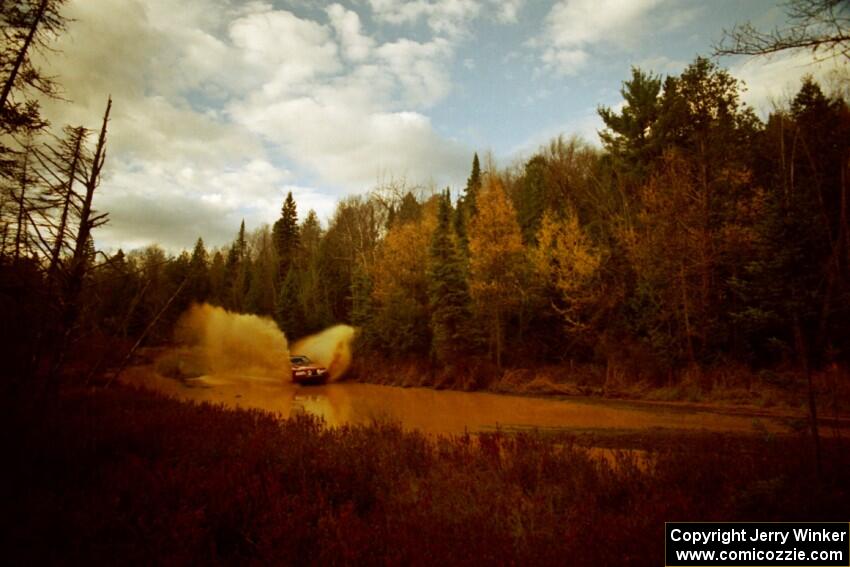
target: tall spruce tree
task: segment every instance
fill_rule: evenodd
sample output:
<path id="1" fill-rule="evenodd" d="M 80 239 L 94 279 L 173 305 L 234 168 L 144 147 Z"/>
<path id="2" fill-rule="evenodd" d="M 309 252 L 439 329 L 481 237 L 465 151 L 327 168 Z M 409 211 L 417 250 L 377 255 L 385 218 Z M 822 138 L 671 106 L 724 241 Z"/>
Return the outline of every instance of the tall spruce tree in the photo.
<path id="1" fill-rule="evenodd" d="M 283 204 L 280 217 L 273 226 L 273 239 L 277 253 L 279 267 L 277 276 L 282 280 L 287 277 L 288 272 L 297 259 L 300 242 L 300 233 L 298 223 L 297 208 L 291 192 L 289 192 Z"/>
<path id="2" fill-rule="evenodd" d="M 464 257 L 468 256 L 469 238 L 469 233 L 468 229 L 471 219 L 477 214 L 478 206 L 478 196 L 480 192 L 482 183 L 479 158 L 476 152 L 473 158 L 471 174 L 467 181 L 466 187 L 463 195 L 459 197 L 453 221 L 455 233 L 457 237 L 461 252 Z"/>
<path id="3" fill-rule="evenodd" d="M 468 332 L 470 319 L 470 297 L 462 261 L 452 236 L 452 210 L 448 189 L 440 199 L 437 226 L 432 236 L 429 253 L 428 286 L 428 294 L 430 306 L 430 324 L 432 332 L 432 352 L 436 359 L 444 364 L 450 364 L 469 350 Z"/>
<path id="4" fill-rule="evenodd" d="M 517 196 L 516 203 L 518 218 L 523 235 L 524 244 L 536 244 L 537 234 L 546 209 L 547 191 L 545 175 L 546 169 L 546 158 L 541 155 L 536 155 L 526 163 L 524 174 L 519 185 L 519 192 Z"/>
<path id="5" fill-rule="evenodd" d="M 186 294 L 190 301 L 203 302 L 207 300 L 210 290 L 209 261 L 208 255 L 202 238 L 199 237 L 194 248 L 190 261 Z"/>
<path id="6" fill-rule="evenodd" d="M 303 309 L 301 304 L 299 278 L 295 268 L 290 268 L 280 286 L 275 316 L 277 322 L 290 341 L 300 338 L 305 335 L 305 321 Z"/>
<path id="7" fill-rule="evenodd" d="M 249 263 L 250 259 L 247 252 L 247 245 L 244 220 L 243 220 L 236 238 L 228 251 L 225 266 L 225 271 L 224 283 L 225 289 L 224 306 L 228 309 L 241 312 L 245 310 L 245 301 L 248 288 Z"/>
<path id="8" fill-rule="evenodd" d="M 464 206 L 467 212 L 467 218 L 470 218 L 476 214 L 478 209 L 478 195 L 481 189 L 482 183 L 480 164 L 478 155 L 475 153 L 473 159 L 471 174 L 467 181 L 465 193 L 463 198 Z"/>

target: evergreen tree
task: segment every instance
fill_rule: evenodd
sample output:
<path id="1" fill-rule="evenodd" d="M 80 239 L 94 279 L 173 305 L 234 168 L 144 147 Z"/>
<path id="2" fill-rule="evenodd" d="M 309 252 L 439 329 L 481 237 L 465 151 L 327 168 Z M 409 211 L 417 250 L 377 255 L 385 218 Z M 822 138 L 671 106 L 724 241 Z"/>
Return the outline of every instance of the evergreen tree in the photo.
<path id="1" fill-rule="evenodd" d="M 305 321 L 305 333 L 309 334 L 319 331 L 332 323 L 327 297 L 320 267 L 320 248 L 324 233 L 315 211 L 310 210 L 306 218 L 302 223 L 300 229 L 301 250 L 302 258 L 300 264 L 300 291 Z"/>
<path id="2" fill-rule="evenodd" d="M 296 205 L 291 192 L 289 192 L 281 209 L 281 216 L 275 223 L 273 227 L 273 239 L 277 254 L 279 267 L 278 274 L 280 279 L 286 278 L 290 268 L 297 259 L 300 239 Z"/>
<path id="3" fill-rule="evenodd" d="M 478 208 L 478 198 L 482 185 L 480 165 L 479 158 L 476 151 L 473 158 L 472 168 L 470 176 L 467 181 L 465 193 L 463 198 L 464 208 L 466 209 L 467 221 L 477 214 Z"/>
<path id="4" fill-rule="evenodd" d="M 408 191 L 403 197 L 398 209 L 394 216 L 394 223 L 400 223 L 413 222 L 418 221 L 421 217 L 421 206 L 412 193 Z"/>
<path id="5" fill-rule="evenodd" d="M 464 212 L 464 204 L 463 200 L 459 199 L 453 213 L 453 225 L 455 236 L 457 240 L 459 250 L 458 250 L 461 255 L 466 256 L 468 252 L 468 246 L 469 240 L 467 228 L 467 224 Z"/>
<path id="6" fill-rule="evenodd" d="M 299 283 L 298 275 L 295 268 L 290 268 L 281 284 L 278 296 L 275 318 L 279 326 L 287 336 L 290 342 L 296 339 L 303 337 L 305 333 L 304 329 L 305 325 L 303 310 L 300 302 Z"/>
<path id="7" fill-rule="evenodd" d="M 276 305 L 277 262 L 269 231 L 267 226 L 263 226 L 254 236 L 255 246 L 255 258 L 252 263 L 247 296 L 247 311 L 272 318 L 275 314 Z"/>
<path id="8" fill-rule="evenodd" d="M 367 348 L 375 345 L 375 337 L 373 323 L 375 307 L 372 298 L 373 287 L 371 278 L 367 270 L 362 265 L 357 265 L 352 273 L 351 294 L 352 298 L 351 323 L 358 329 L 357 338 L 358 346 Z"/>
<path id="9" fill-rule="evenodd" d="M 194 248 L 190 261 L 189 268 L 189 280 L 187 283 L 187 295 L 190 300 L 201 303 L 207 300 L 210 290 L 209 264 L 208 255 L 204 245 L 203 239 L 199 237 Z"/>
<path id="10" fill-rule="evenodd" d="M 226 306 L 226 268 L 225 257 L 220 250 L 216 250 L 211 261 L 209 269 L 209 280 L 210 288 L 208 300 L 215 305 Z"/>
<path id="11" fill-rule="evenodd" d="M 319 220 L 315 211 L 311 209 L 302 223 L 300 229 L 300 239 L 302 251 L 307 257 L 317 253 L 323 233 Z"/>
<path id="12" fill-rule="evenodd" d="M 542 155 L 536 155 L 526 163 L 524 175 L 521 180 L 516 205 L 519 221 L 523 236 L 523 241 L 527 244 L 535 244 L 538 230 L 546 208 L 547 198 L 547 191 L 545 175 L 546 161 Z"/>
<path id="13" fill-rule="evenodd" d="M 58 98 L 60 90 L 54 79 L 40 68 L 44 54 L 53 51 L 51 45 L 64 30 L 67 22 L 62 12 L 66 0 L 18 0 L 10 2 L 0 2 L 0 24 L 3 40 L 0 44 L 0 135 L 0 174 L 6 175 L 11 149 L 5 145 L 8 141 L 7 135 L 23 135 L 32 134 L 46 127 L 48 123 L 42 118 L 39 98 Z"/>
<path id="14" fill-rule="evenodd" d="M 602 143 L 613 159 L 615 169 L 632 181 L 642 181 L 646 174 L 648 166 L 659 155 L 660 146 L 653 141 L 652 132 L 660 113 L 661 78 L 633 67 L 631 79 L 624 82 L 620 91 L 625 103 L 620 114 L 607 107 L 600 107 L 597 111 L 607 127 L 599 133 Z"/>
<path id="15" fill-rule="evenodd" d="M 465 188 L 464 194 L 459 197 L 454 218 L 454 229 L 457 236 L 461 254 L 468 257 L 469 237 L 469 232 L 468 228 L 471 220 L 477 213 L 478 207 L 478 194 L 480 193 L 482 182 L 479 158 L 476 152 L 473 158 L 472 169 Z"/>
<path id="16" fill-rule="evenodd" d="M 245 308 L 248 285 L 250 259 L 247 252 L 247 244 L 245 232 L 245 224 L 243 220 L 236 238 L 228 251 L 224 272 L 224 286 L 225 290 L 224 307 L 234 311 L 243 312 Z"/>
<path id="17" fill-rule="evenodd" d="M 429 253 L 428 292 L 430 307 L 430 325 L 432 333 L 432 351 L 436 359 L 445 364 L 450 364 L 468 351 L 468 336 L 470 320 L 470 298 L 462 262 L 452 236 L 450 195 L 447 190 L 440 202 L 436 229 L 432 235 Z"/>

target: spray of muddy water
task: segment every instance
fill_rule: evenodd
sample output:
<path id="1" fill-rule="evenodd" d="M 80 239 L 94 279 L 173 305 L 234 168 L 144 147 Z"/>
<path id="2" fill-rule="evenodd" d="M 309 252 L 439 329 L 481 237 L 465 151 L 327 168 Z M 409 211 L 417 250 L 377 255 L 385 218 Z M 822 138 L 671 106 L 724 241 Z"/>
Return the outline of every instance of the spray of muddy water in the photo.
<path id="1" fill-rule="evenodd" d="M 291 353 L 305 355 L 315 362 L 327 368 L 329 372 L 331 380 L 334 381 L 342 377 L 349 367 L 352 359 L 351 345 L 355 334 L 355 329 L 347 325 L 336 325 L 316 334 L 301 339 L 292 346 Z"/>
<path id="2" fill-rule="evenodd" d="M 274 321 L 269 318 L 231 312 L 219 307 L 203 304 L 190 307 L 181 317 L 175 330 L 175 337 L 179 343 L 189 346 L 201 356 L 208 373 L 237 373 L 279 378 L 289 381 L 291 373 L 287 340 Z"/>
<path id="3" fill-rule="evenodd" d="M 186 345 L 200 360 L 206 374 L 238 374 L 281 379 L 285 381 L 291 381 L 290 349 L 285 336 L 271 318 L 230 312 L 222 308 L 205 304 L 191 306 L 181 317 L 175 329 L 175 338 L 179 344 Z M 316 334 L 304 338 L 296 342 L 291 350 L 293 354 L 305 355 L 329 370 L 331 381 L 340 378 L 350 366 L 352 356 L 351 345 L 355 332 L 354 328 L 347 325 L 336 325 Z"/>

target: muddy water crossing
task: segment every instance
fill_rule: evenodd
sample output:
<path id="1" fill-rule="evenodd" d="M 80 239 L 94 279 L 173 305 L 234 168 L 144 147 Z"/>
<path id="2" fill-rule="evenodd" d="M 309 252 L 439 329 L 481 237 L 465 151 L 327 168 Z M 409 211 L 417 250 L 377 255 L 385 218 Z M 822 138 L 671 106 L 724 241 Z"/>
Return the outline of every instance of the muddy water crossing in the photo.
<path id="1" fill-rule="evenodd" d="M 773 416 L 754 416 L 661 405 L 588 399 L 557 400 L 474 392 L 440 391 L 421 388 L 403 388 L 344 382 L 312 387 L 302 387 L 268 375 L 224 373 L 179 381 L 159 375 L 152 365 L 128 369 L 122 381 L 153 389 L 180 399 L 223 404 L 230 407 L 256 408 L 278 413 L 284 417 L 304 413 L 320 416 L 331 426 L 387 421 L 398 422 L 405 428 L 437 434 L 506 430 L 586 430 L 590 429 L 639 430 L 655 428 L 696 431 L 700 430 L 738 433 L 757 432 L 789 432 L 784 419 Z"/>

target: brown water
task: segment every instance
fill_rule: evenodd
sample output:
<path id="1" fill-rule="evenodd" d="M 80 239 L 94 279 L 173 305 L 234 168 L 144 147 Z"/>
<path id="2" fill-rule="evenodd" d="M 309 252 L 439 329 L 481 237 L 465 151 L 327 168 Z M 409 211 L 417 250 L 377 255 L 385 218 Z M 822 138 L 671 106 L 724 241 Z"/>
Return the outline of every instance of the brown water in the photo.
<path id="1" fill-rule="evenodd" d="M 386 420 L 400 422 L 404 428 L 439 434 L 446 434 L 503 429 L 635 429 L 656 428 L 740 432 L 770 431 L 781 432 L 789 430 L 779 418 L 731 414 L 659 405 L 587 399 L 556 400 L 473 392 L 441 391 L 419 388 L 403 388 L 355 383 L 341 383 L 310 387 L 298 386 L 267 377 L 238 374 L 216 374 L 182 382 L 161 376 L 151 367 L 137 367 L 126 370 L 122 381 L 144 386 L 181 399 L 222 404 L 232 407 L 258 408 L 278 413 L 284 417 L 304 413 L 320 416 L 330 425 L 359 424 Z"/>

